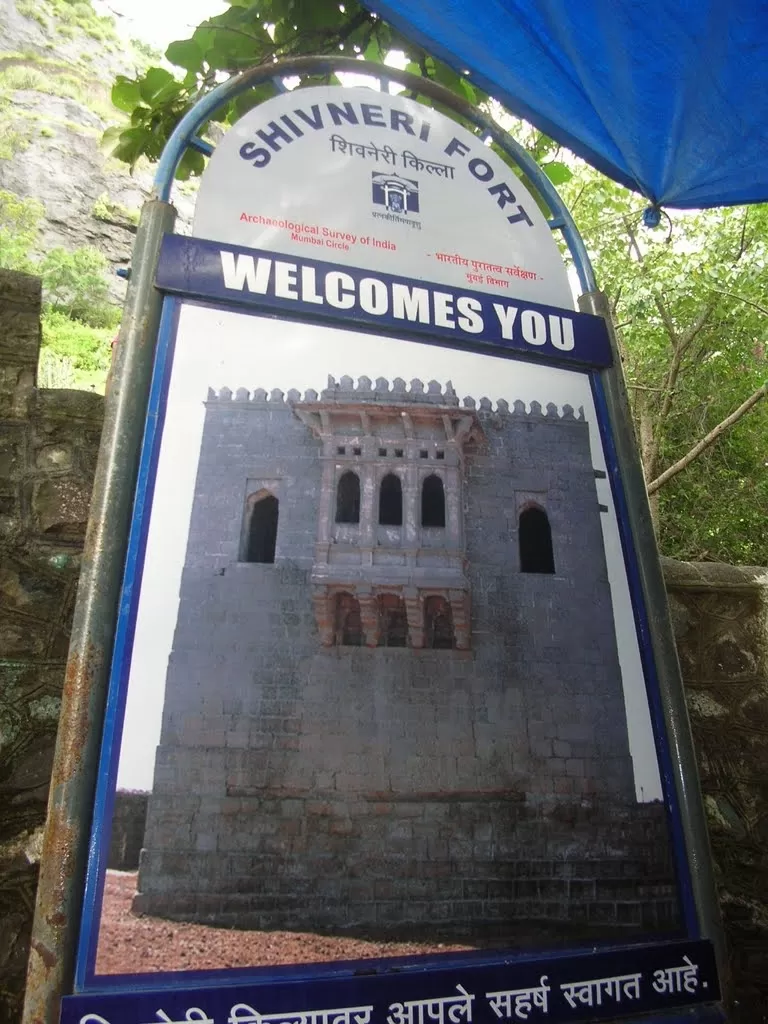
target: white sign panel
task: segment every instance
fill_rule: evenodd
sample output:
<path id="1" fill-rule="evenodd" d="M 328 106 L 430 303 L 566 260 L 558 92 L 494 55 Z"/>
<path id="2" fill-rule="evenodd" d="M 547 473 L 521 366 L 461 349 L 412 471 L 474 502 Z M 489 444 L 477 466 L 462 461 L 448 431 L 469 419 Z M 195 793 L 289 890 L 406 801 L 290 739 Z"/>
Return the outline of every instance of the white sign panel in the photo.
<path id="1" fill-rule="evenodd" d="M 228 132 L 212 156 L 201 184 L 192 233 L 198 237 L 380 271 L 572 309 L 574 303 L 563 262 L 546 219 L 523 184 L 481 139 L 438 112 L 413 101 L 363 88 L 317 87 L 284 94 L 251 110 Z"/>

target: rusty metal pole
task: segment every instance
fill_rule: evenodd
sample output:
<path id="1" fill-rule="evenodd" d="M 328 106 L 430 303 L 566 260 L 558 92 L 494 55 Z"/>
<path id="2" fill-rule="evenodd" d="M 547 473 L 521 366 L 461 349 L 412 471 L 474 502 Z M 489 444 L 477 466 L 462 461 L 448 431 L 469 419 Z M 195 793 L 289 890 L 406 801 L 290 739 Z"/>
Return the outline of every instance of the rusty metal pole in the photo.
<path id="1" fill-rule="evenodd" d="M 61 997 L 71 986 L 81 913 L 85 862 L 87 855 L 112 648 L 162 300 L 153 283 L 162 235 L 172 230 L 177 212 L 167 201 L 151 200 L 143 206 L 133 253 L 131 275 L 105 408 L 105 418 L 94 482 L 64 684 L 30 950 L 23 1024 L 56 1024 Z"/>
<path id="2" fill-rule="evenodd" d="M 668 601 L 642 467 L 635 441 L 631 411 L 622 369 L 621 356 L 614 330 L 608 300 L 603 292 L 594 289 L 579 297 L 579 310 L 604 318 L 607 326 L 613 353 L 613 365 L 600 373 L 626 500 L 628 522 L 635 548 L 642 592 L 650 627 L 650 637 L 670 752 L 673 777 L 701 935 L 713 941 L 722 985 L 727 993 L 729 981 L 728 961 L 711 858 L 706 818 L 699 783 L 699 775 L 669 610 Z"/>

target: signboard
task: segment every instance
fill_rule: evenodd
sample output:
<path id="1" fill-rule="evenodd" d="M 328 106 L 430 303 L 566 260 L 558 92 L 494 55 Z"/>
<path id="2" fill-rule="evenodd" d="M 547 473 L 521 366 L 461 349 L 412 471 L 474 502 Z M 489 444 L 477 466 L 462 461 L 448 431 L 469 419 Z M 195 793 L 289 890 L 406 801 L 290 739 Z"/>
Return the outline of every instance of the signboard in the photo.
<path id="1" fill-rule="evenodd" d="M 612 359 L 604 321 L 575 311 L 565 270 L 543 215 L 510 169 L 464 128 L 407 100 L 362 89 L 317 88 L 284 95 L 254 109 L 226 136 L 204 174 L 192 237 L 166 236 L 155 281 L 165 298 L 123 590 L 74 994 L 62 1003 L 64 1024 L 144 1024 L 163 1021 L 401 1024 L 606 1019 L 713 1002 L 720 997 L 713 953 L 692 927 L 690 880 L 665 759 L 669 757 L 631 547 L 626 542 L 613 445 L 596 374 Z"/>
<path id="2" fill-rule="evenodd" d="M 546 220 L 524 185 L 483 141 L 447 117 L 412 100 L 360 88 L 339 89 L 330 87 L 292 91 L 252 109 L 231 128 L 217 149 L 202 179 L 193 226 L 194 236 L 397 275 L 572 309 L 573 300 L 563 261 Z"/>

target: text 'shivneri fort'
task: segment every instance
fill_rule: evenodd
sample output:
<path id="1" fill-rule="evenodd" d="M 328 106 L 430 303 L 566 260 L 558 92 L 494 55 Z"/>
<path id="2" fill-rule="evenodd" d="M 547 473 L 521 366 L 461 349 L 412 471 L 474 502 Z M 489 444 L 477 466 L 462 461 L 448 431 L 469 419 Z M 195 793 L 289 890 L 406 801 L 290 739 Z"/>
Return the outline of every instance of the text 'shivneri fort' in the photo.
<path id="1" fill-rule="evenodd" d="M 663 805 L 636 801 L 595 477 L 584 414 L 551 405 L 459 400 L 450 385 L 331 378 L 324 392 L 209 392 L 159 747 L 135 908 L 151 914 L 241 927 L 494 936 L 524 935 L 533 922 L 563 922 L 585 931 L 612 926 L 657 932 L 675 927 L 678 918 Z"/>

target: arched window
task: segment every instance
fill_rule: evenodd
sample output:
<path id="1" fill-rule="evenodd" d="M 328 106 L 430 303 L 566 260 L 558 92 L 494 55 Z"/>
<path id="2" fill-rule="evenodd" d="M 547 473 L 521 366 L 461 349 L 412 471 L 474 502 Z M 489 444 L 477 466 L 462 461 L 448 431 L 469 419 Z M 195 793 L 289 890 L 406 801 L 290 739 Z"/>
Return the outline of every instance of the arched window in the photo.
<path id="1" fill-rule="evenodd" d="M 337 523 L 359 523 L 360 515 L 360 483 L 358 475 L 351 471 L 345 471 L 338 481 L 336 501 L 336 514 L 335 518 Z"/>
<path id="2" fill-rule="evenodd" d="M 278 521 L 278 499 L 272 495 L 267 494 L 254 502 L 251 509 L 245 546 L 245 561 L 253 563 L 274 563 L 275 555 Z"/>
<path id="3" fill-rule="evenodd" d="M 445 527 L 445 496 L 443 482 L 439 476 L 432 474 L 425 478 L 422 485 L 421 504 L 421 526 L 426 527 Z"/>
<path id="4" fill-rule="evenodd" d="M 520 571 L 526 573 L 554 574 L 555 570 L 550 524 L 546 512 L 540 508 L 532 506 L 521 512 L 519 519 L 519 537 Z"/>
<path id="5" fill-rule="evenodd" d="M 452 649 L 454 645 L 454 638 L 452 614 L 450 605 L 444 598 L 437 596 L 431 596 L 426 599 L 424 607 L 424 618 L 425 624 L 424 647 L 438 649 Z"/>
<path id="6" fill-rule="evenodd" d="M 403 599 L 391 594 L 380 595 L 378 600 L 379 620 L 379 646 L 398 647 L 407 647 L 408 628 L 406 609 Z"/>
<path id="7" fill-rule="evenodd" d="M 402 488 L 400 478 L 394 474 L 388 474 L 382 479 L 379 496 L 379 524 L 389 526 L 402 526 Z"/>
<path id="8" fill-rule="evenodd" d="M 347 646 L 361 646 L 363 641 L 362 626 L 359 603 L 351 594 L 341 593 L 336 596 L 335 633 L 337 644 Z"/>

